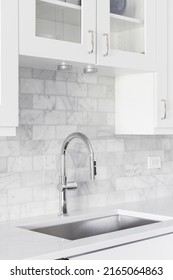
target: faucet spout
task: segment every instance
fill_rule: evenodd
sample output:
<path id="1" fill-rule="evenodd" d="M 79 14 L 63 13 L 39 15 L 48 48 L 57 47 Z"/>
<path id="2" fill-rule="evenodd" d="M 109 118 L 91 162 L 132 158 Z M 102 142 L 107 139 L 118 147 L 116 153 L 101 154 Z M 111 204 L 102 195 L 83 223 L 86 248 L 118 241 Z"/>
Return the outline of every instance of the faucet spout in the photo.
<path id="1" fill-rule="evenodd" d="M 85 144 L 87 148 L 90 155 L 90 179 L 93 180 L 94 180 L 97 173 L 96 172 L 96 162 L 94 159 L 94 153 L 92 145 L 88 137 L 81 133 L 77 132 L 69 135 L 65 140 L 62 145 L 61 152 L 61 171 L 59 185 L 59 189 L 61 193 L 60 198 L 60 207 L 61 205 L 60 213 L 63 214 L 67 214 L 67 210 L 66 191 L 69 190 L 73 189 L 73 190 L 77 188 L 77 184 L 75 183 L 68 183 L 67 177 L 66 166 L 66 154 L 67 148 L 69 144 L 73 139 L 77 138 L 82 140 Z"/>

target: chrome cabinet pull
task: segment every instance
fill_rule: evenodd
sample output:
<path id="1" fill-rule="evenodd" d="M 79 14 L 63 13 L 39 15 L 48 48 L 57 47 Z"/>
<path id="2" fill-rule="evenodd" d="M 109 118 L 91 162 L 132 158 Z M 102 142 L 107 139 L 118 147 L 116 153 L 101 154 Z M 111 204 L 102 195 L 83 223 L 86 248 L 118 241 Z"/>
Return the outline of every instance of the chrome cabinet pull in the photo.
<path id="1" fill-rule="evenodd" d="M 109 34 L 108 33 L 104 33 L 103 35 L 106 39 L 106 52 L 102 55 L 105 57 L 109 55 Z"/>
<path id="2" fill-rule="evenodd" d="M 92 54 L 94 51 L 94 31 L 93 30 L 89 30 L 88 33 L 91 34 L 91 50 L 87 53 Z"/>
<path id="3" fill-rule="evenodd" d="M 166 101 L 167 100 L 163 99 L 161 101 L 163 105 L 163 114 L 161 118 L 161 120 L 165 120 L 167 117 L 167 106 Z"/>

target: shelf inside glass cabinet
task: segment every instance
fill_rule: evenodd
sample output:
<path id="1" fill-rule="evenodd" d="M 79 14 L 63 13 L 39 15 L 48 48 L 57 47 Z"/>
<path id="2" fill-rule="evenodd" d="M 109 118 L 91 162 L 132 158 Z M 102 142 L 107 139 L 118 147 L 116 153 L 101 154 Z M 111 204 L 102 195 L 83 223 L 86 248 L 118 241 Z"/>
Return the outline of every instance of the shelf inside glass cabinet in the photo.
<path id="1" fill-rule="evenodd" d="M 72 42 L 79 43 L 81 42 L 81 1 L 77 0 L 70 0 L 66 1 L 56 0 L 36 0 L 36 35 L 40 37 L 59 40 Z"/>
<path id="2" fill-rule="evenodd" d="M 138 28 L 141 28 L 139 27 L 143 26 L 143 20 L 138 19 L 125 16 L 114 14 L 110 14 L 111 22 L 111 27 L 114 32 L 118 32 L 122 31 L 127 30 Z"/>
<path id="3" fill-rule="evenodd" d="M 117 6 L 114 7 L 114 12 L 110 12 L 110 28 L 111 36 L 110 41 L 111 49 L 137 53 L 144 54 L 145 52 L 145 20 L 144 22 L 145 16 L 145 0 L 121 0 L 115 0 L 110 2 Z M 122 8 L 121 12 L 118 11 L 118 7 Z M 124 8 L 120 6 L 124 3 Z M 117 8 L 117 13 L 116 11 Z"/>

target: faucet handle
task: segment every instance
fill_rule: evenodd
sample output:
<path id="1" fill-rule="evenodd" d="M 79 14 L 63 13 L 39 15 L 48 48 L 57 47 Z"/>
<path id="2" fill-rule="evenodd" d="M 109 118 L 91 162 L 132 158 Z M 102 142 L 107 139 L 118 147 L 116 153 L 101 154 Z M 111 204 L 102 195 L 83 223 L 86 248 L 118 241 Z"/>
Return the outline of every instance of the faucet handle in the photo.
<path id="1" fill-rule="evenodd" d="M 69 190 L 76 190 L 78 186 L 77 183 L 78 182 L 68 182 L 66 186 L 66 189 Z"/>
<path id="2" fill-rule="evenodd" d="M 61 183 L 59 183 L 57 187 L 58 187 L 58 190 L 62 192 L 64 190 L 76 190 L 77 188 L 78 187 L 76 182 L 69 182 L 65 185 Z"/>

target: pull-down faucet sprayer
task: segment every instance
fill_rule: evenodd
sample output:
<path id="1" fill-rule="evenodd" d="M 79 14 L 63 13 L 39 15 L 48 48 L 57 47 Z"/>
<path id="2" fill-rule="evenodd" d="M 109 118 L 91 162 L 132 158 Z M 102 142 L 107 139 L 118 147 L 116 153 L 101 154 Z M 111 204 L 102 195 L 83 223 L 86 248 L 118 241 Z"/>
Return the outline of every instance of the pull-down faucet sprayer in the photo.
<path id="1" fill-rule="evenodd" d="M 95 179 L 96 173 L 96 162 L 94 159 L 94 153 L 91 142 L 90 141 L 87 136 L 81 133 L 77 132 L 75 133 L 73 133 L 68 136 L 63 143 L 61 150 L 61 171 L 60 178 L 58 186 L 60 193 L 60 214 L 62 215 L 67 214 L 67 190 L 73 190 L 77 189 L 77 183 L 75 182 L 68 182 L 67 180 L 66 167 L 66 154 L 67 148 L 69 144 L 73 139 L 78 138 L 82 140 L 85 144 L 87 148 L 90 155 L 90 179 L 93 180 Z"/>

